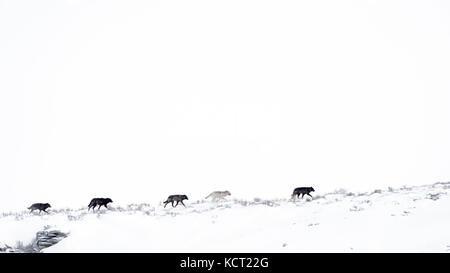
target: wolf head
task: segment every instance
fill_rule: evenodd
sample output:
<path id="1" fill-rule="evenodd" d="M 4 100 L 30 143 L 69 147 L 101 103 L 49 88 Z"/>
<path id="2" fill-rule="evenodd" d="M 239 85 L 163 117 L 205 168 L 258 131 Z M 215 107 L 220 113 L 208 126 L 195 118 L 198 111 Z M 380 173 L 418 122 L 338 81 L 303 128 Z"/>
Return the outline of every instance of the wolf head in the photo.
<path id="1" fill-rule="evenodd" d="M 230 195 L 232 194 L 228 191 L 225 191 L 224 194 L 226 195 Z"/>
<path id="2" fill-rule="evenodd" d="M 50 208 L 51 206 L 49 203 L 45 203 L 43 206 L 46 208 Z"/>
<path id="3" fill-rule="evenodd" d="M 188 200 L 188 197 L 185 195 L 183 195 L 181 196 L 182 200 Z"/>
<path id="4" fill-rule="evenodd" d="M 104 199 L 105 203 L 109 203 L 113 202 L 110 198 L 106 198 Z"/>
<path id="5" fill-rule="evenodd" d="M 310 187 L 309 190 L 313 192 L 315 191 L 313 187 Z"/>

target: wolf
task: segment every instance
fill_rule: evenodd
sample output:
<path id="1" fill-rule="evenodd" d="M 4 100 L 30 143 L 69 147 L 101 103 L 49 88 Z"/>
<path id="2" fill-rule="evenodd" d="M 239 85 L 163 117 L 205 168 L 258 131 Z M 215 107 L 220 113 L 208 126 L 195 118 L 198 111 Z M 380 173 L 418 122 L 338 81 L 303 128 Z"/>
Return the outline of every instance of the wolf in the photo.
<path id="1" fill-rule="evenodd" d="M 311 198 L 310 192 L 314 192 L 315 190 L 314 191 L 313 187 L 297 187 L 299 188 L 295 188 L 292 195 L 292 199 L 294 199 L 296 195 L 298 199 L 301 193 L 302 195 L 302 199 L 305 194 L 310 196 Z"/>
<path id="2" fill-rule="evenodd" d="M 43 211 L 47 213 L 46 209 L 51 207 L 52 206 L 48 203 L 35 203 L 31 205 L 28 209 L 30 209 L 30 213 L 33 212 L 33 211 L 38 209 L 39 210 L 39 214 L 40 214 L 42 210 Z"/>
<path id="3" fill-rule="evenodd" d="M 110 198 L 93 198 L 88 206 L 88 212 L 92 206 L 93 212 L 95 208 L 98 204 L 98 210 L 100 210 L 101 206 L 105 206 L 103 207 L 107 208 L 107 204 L 113 202 Z"/>
<path id="4" fill-rule="evenodd" d="M 211 197 L 213 201 L 219 200 L 221 199 L 225 199 L 225 197 L 230 195 L 232 194 L 228 191 L 215 191 L 213 192 L 206 197 L 204 198 L 206 199 L 210 197 Z"/>
<path id="5" fill-rule="evenodd" d="M 188 197 L 185 195 L 170 195 L 167 199 L 167 200 L 162 203 L 166 204 L 164 205 L 164 209 L 168 203 L 171 203 L 173 208 L 174 207 L 176 207 L 180 202 L 184 207 L 186 207 L 184 203 L 183 204 L 183 200 L 188 200 Z M 174 203 L 176 200 L 176 205 L 174 206 Z"/>

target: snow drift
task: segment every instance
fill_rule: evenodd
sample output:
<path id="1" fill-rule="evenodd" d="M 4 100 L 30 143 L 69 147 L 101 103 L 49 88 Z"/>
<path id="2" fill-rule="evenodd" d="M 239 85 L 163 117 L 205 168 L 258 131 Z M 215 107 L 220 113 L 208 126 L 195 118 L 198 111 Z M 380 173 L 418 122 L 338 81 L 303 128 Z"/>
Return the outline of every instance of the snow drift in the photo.
<path id="1" fill-rule="evenodd" d="M 64 235 L 48 243 L 44 243 L 38 251 L 47 252 L 446 252 L 450 251 L 450 199 L 448 193 L 450 189 L 450 182 L 422 186 L 406 187 L 361 193 L 355 193 L 341 190 L 321 195 L 317 190 L 313 196 L 295 201 L 287 199 L 264 200 L 256 198 L 252 200 L 229 199 L 225 201 L 215 202 L 203 200 L 190 200 L 186 203 L 187 207 L 155 206 L 148 204 L 130 204 L 126 206 L 109 205 L 109 211 L 103 208 L 97 212 L 88 212 L 86 208 L 73 209 L 69 208 L 54 208 L 49 210 L 49 214 L 30 213 L 26 211 L 4 213 L 0 214 L 0 251 L 19 252 L 26 252 L 26 246 L 36 242 L 36 235 L 46 231 L 57 231 Z"/>

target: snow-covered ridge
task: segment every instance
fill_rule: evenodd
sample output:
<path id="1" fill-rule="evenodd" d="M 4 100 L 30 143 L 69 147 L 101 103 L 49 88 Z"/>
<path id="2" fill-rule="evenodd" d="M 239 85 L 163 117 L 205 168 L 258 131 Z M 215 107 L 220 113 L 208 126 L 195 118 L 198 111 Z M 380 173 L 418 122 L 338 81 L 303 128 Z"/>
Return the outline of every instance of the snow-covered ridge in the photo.
<path id="1" fill-rule="evenodd" d="M 450 182 L 444 183 L 440 182 L 430 185 L 398 188 L 361 193 L 354 193 L 344 190 L 340 190 L 322 195 L 318 192 L 312 193 L 313 198 L 308 197 L 294 202 L 288 198 L 265 200 L 261 199 L 245 200 L 230 198 L 226 201 L 214 202 L 203 200 L 189 200 L 186 204 L 186 208 L 180 205 L 176 208 L 150 205 L 145 203 L 122 206 L 109 205 L 107 210 L 103 208 L 97 212 L 88 212 L 86 208 L 50 208 L 49 214 L 25 211 L 0 213 L 0 244 L 11 246 L 26 245 L 35 240 L 37 232 L 45 230 L 57 230 L 69 236 L 41 251 L 48 252 L 231 252 L 347 252 L 351 251 L 364 252 L 398 252 L 423 252 L 427 251 L 438 252 L 450 251 L 450 200 L 449 196 Z"/>

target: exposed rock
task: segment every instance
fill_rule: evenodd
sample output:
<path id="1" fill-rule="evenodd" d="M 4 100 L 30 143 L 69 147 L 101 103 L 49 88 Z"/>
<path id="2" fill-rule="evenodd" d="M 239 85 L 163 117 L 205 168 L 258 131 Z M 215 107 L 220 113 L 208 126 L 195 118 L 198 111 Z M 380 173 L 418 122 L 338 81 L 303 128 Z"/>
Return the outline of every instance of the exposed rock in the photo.
<path id="1" fill-rule="evenodd" d="M 17 242 L 16 246 L 12 247 L 2 243 L 0 243 L 0 252 L 19 253 L 32 253 L 41 252 L 42 249 L 52 246 L 56 244 L 60 241 L 68 236 L 68 234 L 57 230 L 48 231 L 44 230 L 44 231 L 37 232 L 36 237 L 29 245 L 25 245 L 21 242 Z"/>
<path id="2" fill-rule="evenodd" d="M 8 246 L 7 244 L 1 243 L 0 244 L 0 252 L 14 252 L 12 247 Z"/>
<path id="3" fill-rule="evenodd" d="M 68 234 L 57 230 L 53 230 L 51 231 L 41 231 L 37 233 L 35 241 L 33 244 L 33 246 L 38 252 L 45 248 L 55 245 L 57 243 L 68 236 Z"/>

